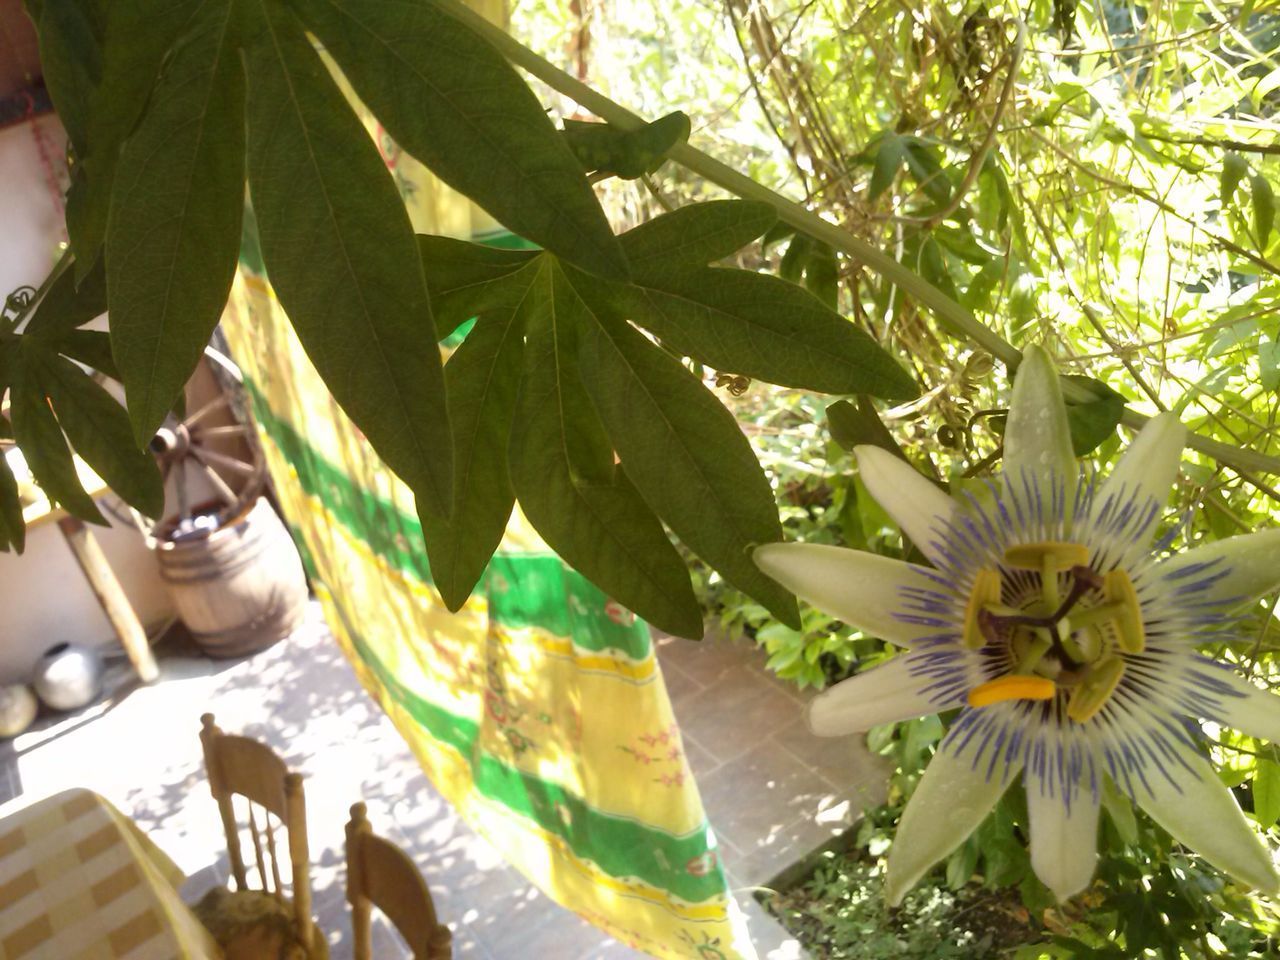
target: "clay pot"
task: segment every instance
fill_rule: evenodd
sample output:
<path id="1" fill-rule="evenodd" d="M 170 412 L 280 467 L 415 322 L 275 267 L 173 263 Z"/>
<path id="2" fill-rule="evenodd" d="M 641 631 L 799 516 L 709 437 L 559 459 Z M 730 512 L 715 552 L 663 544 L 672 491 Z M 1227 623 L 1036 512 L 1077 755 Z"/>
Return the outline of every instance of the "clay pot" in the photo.
<path id="1" fill-rule="evenodd" d="M 36 697 L 28 686 L 22 684 L 0 687 L 0 738 L 12 738 L 24 732 L 32 723 L 38 712 L 38 703 Z"/>
<path id="2" fill-rule="evenodd" d="M 76 710 L 93 702 L 101 692 L 104 669 L 102 659 L 96 651 L 73 643 L 60 643 L 46 651 L 38 662 L 33 676 L 32 685 L 41 701 L 52 709 L 64 711 Z"/>

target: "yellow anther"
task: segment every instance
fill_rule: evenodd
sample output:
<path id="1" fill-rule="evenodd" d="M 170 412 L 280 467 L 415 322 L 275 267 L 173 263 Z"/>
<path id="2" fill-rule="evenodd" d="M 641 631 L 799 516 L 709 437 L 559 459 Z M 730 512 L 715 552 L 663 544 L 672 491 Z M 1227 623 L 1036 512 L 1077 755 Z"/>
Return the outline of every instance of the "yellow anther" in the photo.
<path id="1" fill-rule="evenodd" d="M 1067 713 L 1073 721 L 1082 723 L 1090 719 L 1102 709 L 1120 681 L 1125 669 L 1123 660 L 1119 657 L 1109 657 L 1098 662 L 1091 667 L 1086 677 L 1072 690 L 1068 704 Z"/>
<path id="2" fill-rule="evenodd" d="M 1120 648 L 1127 653 L 1141 653 L 1145 648 L 1145 632 L 1140 603 L 1131 579 L 1124 570 L 1117 568 L 1107 573 L 1104 580 L 1104 592 L 1107 600 L 1119 605 L 1119 609 L 1112 619 L 1116 625 Z"/>
<path id="3" fill-rule="evenodd" d="M 1055 696 L 1056 687 L 1053 681 L 1042 677 L 1019 675 L 1005 675 L 977 686 L 968 692 L 967 699 L 970 706 L 978 708 L 1009 700 L 1049 700 Z"/>
<path id="4" fill-rule="evenodd" d="M 1089 561 L 1089 549 L 1080 543 L 1048 541 L 1013 545 L 1006 548 L 1004 558 L 1006 566 L 1015 569 L 1035 570 L 1042 573 L 1046 570 L 1067 571 L 1074 567 L 1087 565 Z"/>
<path id="5" fill-rule="evenodd" d="M 991 568 L 983 568 L 978 571 L 966 608 L 964 622 L 962 641 L 967 648 L 976 650 L 984 646 L 986 639 L 982 632 L 978 621 L 979 615 L 987 604 L 996 604 L 1001 598 L 1001 579 L 999 573 Z"/>

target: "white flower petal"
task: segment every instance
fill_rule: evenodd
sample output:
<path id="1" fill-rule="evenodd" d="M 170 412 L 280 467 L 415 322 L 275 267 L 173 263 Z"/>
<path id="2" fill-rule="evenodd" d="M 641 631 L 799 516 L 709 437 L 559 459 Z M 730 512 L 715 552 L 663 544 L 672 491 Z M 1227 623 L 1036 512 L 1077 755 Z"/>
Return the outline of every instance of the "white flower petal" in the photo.
<path id="1" fill-rule="evenodd" d="M 1097 861 L 1097 835 L 1100 801 L 1089 789 L 1082 789 L 1074 795 L 1069 812 L 1060 791 L 1051 793 L 1043 787 L 1041 779 L 1027 776 L 1025 780 L 1030 827 L 1031 864 L 1037 876 L 1055 895 L 1059 901 L 1065 901 L 1088 886 L 1093 876 Z"/>
<path id="2" fill-rule="evenodd" d="M 1070 431 L 1057 373 L 1046 351 L 1037 345 L 1026 348 L 1016 373 L 1010 409 L 1004 435 L 1004 473 L 1007 481 L 1020 484 L 1025 475 L 1036 483 L 1053 476 L 1066 486 L 1066 505 L 1073 502 L 1078 469 L 1071 442 Z M 1048 493 L 1046 483 L 1041 492 Z"/>
<path id="3" fill-rule="evenodd" d="M 1232 671 L 1215 662 L 1203 661 L 1198 666 L 1198 672 L 1209 677 L 1214 685 L 1222 684 L 1227 689 L 1214 697 L 1215 704 L 1212 715 L 1200 718 L 1214 721 L 1256 738 L 1280 743 L 1280 695 L 1257 687 Z"/>
<path id="4" fill-rule="evenodd" d="M 1152 575 L 1167 589 L 1194 591 L 1196 601 L 1237 601 L 1241 603 L 1251 601 L 1280 587 L 1280 527 L 1228 538 L 1201 545 L 1165 560 L 1152 571 Z"/>
<path id="5" fill-rule="evenodd" d="M 928 587 L 930 583 L 913 565 L 878 555 L 829 545 L 792 543 L 773 543 L 757 547 L 752 555 L 757 567 L 804 600 L 860 630 L 902 646 L 908 646 L 919 637 L 939 632 L 939 626 L 903 622 L 895 616 L 905 603 L 902 593 L 905 587 Z"/>
<path id="6" fill-rule="evenodd" d="M 903 460 L 883 449 L 868 445 L 858 445 L 854 450 L 862 480 L 872 495 L 887 511 L 909 539 L 933 562 L 940 565 L 940 559 L 933 545 L 934 541 L 945 535 L 946 525 L 957 513 L 960 505 Z"/>
<path id="7" fill-rule="evenodd" d="M 913 675 L 912 666 L 919 666 L 918 658 L 909 653 L 839 683 L 815 697 L 809 704 L 806 715 L 811 731 L 818 736 L 839 736 L 867 731 L 876 726 L 936 713 L 962 704 L 968 684 L 960 679 L 951 679 L 946 690 L 939 691 L 928 676 Z M 957 672 L 963 672 L 963 666 L 957 665 Z"/>
<path id="8" fill-rule="evenodd" d="M 1020 757 L 1002 776 L 986 777 L 987 762 L 978 763 L 975 770 L 973 758 L 968 754 L 957 757 L 944 747 L 932 759 L 903 814 L 888 859 L 885 888 L 886 898 L 891 906 L 897 906 L 905 894 L 932 866 L 955 850 L 981 823 L 999 800 L 1021 763 Z"/>
<path id="9" fill-rule="evenodd" d="M 1213 865 L 1265 893 L 1273 894 L 1280 890 L 1280 881 L 1269 851 L 1251 829 L 1233 795 L 1220 781 L 1207 761 L 1182 743 L 1170 741 L 1169 746 L 1181 762 L 1166 761 L 1162 770 L 1149 765 L 1145 771 L 1146 790 L 1135 781 L 1136 799 L 1152 818 L 1176 840 L 1193 849 Z"/>
<path id="10" fill-rule="evenodd" d="M 1186 430 L 1174 413 L 1162 413 L 1149 421 L 1136 436 L 1107 479 L 1099 488 L 1095 502 L 1102 505 L 1112 496 L 1126 500 L 1135 500 L 1140 503 L 1152 497 L 1163 507 L 1167 504 L 1171 488 L 1177 476 L 1182 450 L 1185 443 Z M 1126 532 L 1135 541 L 1142 539 L 1145 529 Z M 1160 513 L 1152 514 L 1149 526 L 1154 524 Z"/>

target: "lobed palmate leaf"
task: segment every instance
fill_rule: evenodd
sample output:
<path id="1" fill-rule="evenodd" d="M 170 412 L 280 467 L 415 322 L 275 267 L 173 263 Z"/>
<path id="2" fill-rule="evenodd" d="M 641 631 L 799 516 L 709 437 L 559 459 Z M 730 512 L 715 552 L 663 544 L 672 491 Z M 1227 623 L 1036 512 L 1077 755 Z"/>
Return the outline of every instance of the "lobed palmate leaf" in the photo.
<path id="1" fill-rule="evenodd" d="M 294 5 L 393 138 L 447 183 L 466 194 L 514 232 L 602 276 L 625 278 L 628 270 L 621 249 L 575 157 L 557 133 L 537 99 L 504 57 L 471 29 L 429 3 L 387 3 L 380 0 L 308 0 Z"/>
<path id="2" fill-rule="evenodd" d="M 285 6 L 256 0 L 246 57 L 248 72 L 248 174 L 263 257 L 269 276 L 302 344 L 333 396 L 382 458 L 414 491 L 420 511 L 446 515 L 452 498 L 452 449 L 441 365 L 421 262 L 407 212 L 372 141 L 348 106 L 294 15 Z"/>
<path id="3" fill-rule="evenodd" d="M 674 272 L 685 272 L 727 257 L 768 231 L 777 219 L 775 210 L 768 204 L 753 201 L 722 200 L 689 204 L 639 225 L 619 237 L 637 283 L 660 279 Z"/>
<path id="4" fill-rule="evenodd" d="M 46 394 L 52 404 L 59 424 L 75 450 L 121 499 L 147 516 L 158 517 L 163 508 L 165 490 L 153 455 L 133 445 L 130 424 L 125 408 L 78 366 L 54 352 L 45 350 L 38 340 L 28 338 L 24 340 L 24 373 L 29 388 Z"/>
<path id="5" fill-rule="evenodd" d="M 135 439 L 140 446 L 147 443 L 170 410 L 196 364 L 222 312 L 234 276 L 240 241 L 244 186 L 244 74 L 237 51 L 238 23 L 229 0 L 211 0 L 198 14 L 191 33 L 177 46 L 138 129 L 125 145 L 115 183 L 105 245 L 113 353 L 126 390 Z"/>
<path id="6" fill-rule="evenodd" d="M 626 471 L 645 500 L 687 546 L 719 571 L 728 581 L 764 604 L 780 621 L 799 629 L 800 621 L 795 599 L 782 587 L 759 571 L 748 555 L 752 545 L 783 539 L 771 488 L 735 418 L 692 374 L 626 324 L 597 322 L 583 332 L 582 376 Z"/>
<path id="7" fill-rule="evenodd" d="M 34 478 L 51 501 L 83 520 L 106 526 L 107 522 L 81 484 L 77 476 L 71 452 L 45 392 L 38 382 L 34 381 L 25 363 L 13 370 L 10 398 L 13 433 Z"/>
<path id="8" fill-rule="evenodd" d="M 524 346 L 521 305 L 484 314 L 445 365 L 444 375 L 448 391 L 453 432 L 455 484 L 451 515 L 446 519 L 421 513 L 433 581 L 449 609 L 457 610 L 465 603 L 504 534 L 516 498 L 504 457 L 509 443 Z"/>
<path id="9" fill-rule="evenodd" d="M 583 386 L 584 371 L 577 361 L 578 340 L 590 319 L 556 259 L 545 255 L 531 269 L 529 294 L 520 308 L 527 336 L 524 368 L 510 443 L 510 469 L 513 486 L 526 516 L 557 553 L 613 597 L 661 629 L 684 637 L 699 637 L 702 631 L 701 614 L 683 563 L 656 518 L 615 462 L 613 448 Z"/>

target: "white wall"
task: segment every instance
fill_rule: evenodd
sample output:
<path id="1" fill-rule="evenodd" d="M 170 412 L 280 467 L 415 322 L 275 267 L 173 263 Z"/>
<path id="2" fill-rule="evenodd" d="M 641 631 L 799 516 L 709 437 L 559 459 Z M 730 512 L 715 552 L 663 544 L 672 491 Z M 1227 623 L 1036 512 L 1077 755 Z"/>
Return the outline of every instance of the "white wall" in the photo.
<path id="1" fill-rule="evenodd" d="M 24 555 L 0 554 L 0 684 L 26 681 L 42 651 L 64 640 L 94 646 L 106 652 L 122 652 L 112 630 L 56 523 L 46 522 L 30 529 Z M 172 606 L 159 576 L 155 557 L 132 527 L 114 526 L 110 528 L 88 527 L 97 539 L 143 624 L 150 628 L 162 625 L 172 616 Z"/>
<path id="2" fill-rule="evenodd" d="M 55 523 L 46 522 L 29 530 L 25 555 L 0 554 L 0 684 L 27 678 L 39 654 L 58 642 L 71 641 L 119 649 L 110 626 Z M 56 259 L 59 242 L 65 240 L 59 180 L 65 177 L 65 138 L 55 117 L 46 117 L 0 130 L 0 299 L 22 284 L 38 286 Z M 91 527 L 145 626 L 160 625 L 172 616 L 172 608 L 159 577 L 155 559 L 139 533 L 130 527 L 106 529 Z"/>

